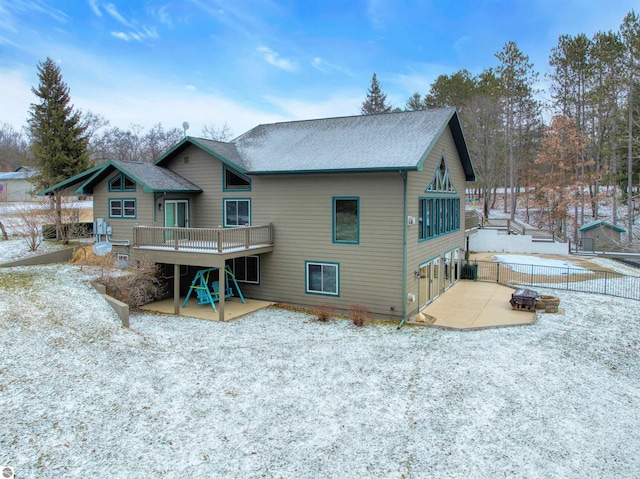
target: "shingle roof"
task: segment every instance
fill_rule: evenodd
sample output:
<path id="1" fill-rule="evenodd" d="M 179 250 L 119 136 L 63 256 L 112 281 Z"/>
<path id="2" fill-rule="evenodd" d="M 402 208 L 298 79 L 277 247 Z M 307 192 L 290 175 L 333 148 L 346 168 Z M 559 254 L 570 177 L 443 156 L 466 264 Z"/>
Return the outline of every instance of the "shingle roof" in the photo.
<path id="1" fill-rule="evenodd" d="M 283 172 L 385 169 L 404 169 L 416 167 L 428 152 L 454 113 L 455 109 L 435 109 L 420 111 L 333 118 L 260 125 L 233 141 L 249 172 Z"/>
<path id="2" fill-rule="evenodd" d="M 143 186 L 143 191 L 148 192 L 190 192 L 194 193 L 202 191 L 199 187 L 176 173 L 166 168 L 152 164 L 146 163 L 111 160 L 104 164 L 102 168 L 77 189 L 78 193 L 91 194 L 94 186 L 117 169 L 125 174 L 135 181 Z"/>
<path id="3" fill-rule="evenodd" d="M 0 172 L 0 181 L 13 180 L 26 180 L 34 176 L 38 173 L 36 170 L 26 167 L 21 166 L 12 172 Z"/>
<path id="4" fill-rule="evenodd" d="M 386 170 L 420 170 L 425 159 L 446 127 L 450 126 L 468 181 L 474 180 L 475 176 L 460 124 L 457 112 L 453 107 L 428 110 L 286 122 L 260 125 L 228 143 L 198 138 L 187 137 L 158 160 L 155 164 L 161 164 L 190 145 L 199 147 L 244 173 L 257 174 Z"/>

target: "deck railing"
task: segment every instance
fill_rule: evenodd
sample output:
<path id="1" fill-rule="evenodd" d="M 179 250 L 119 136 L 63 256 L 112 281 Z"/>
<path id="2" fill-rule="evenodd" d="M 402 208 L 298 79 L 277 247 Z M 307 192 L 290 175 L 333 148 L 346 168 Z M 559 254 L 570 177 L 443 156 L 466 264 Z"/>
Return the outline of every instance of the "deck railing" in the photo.
<path id="1" fill-rule="evenodd" d="M 273 245 L 273 224 L 268 225 L 240 227 L 234 228 L 181 228 L 134 226 L 134 247 L 157 249 L 173 249 L 179 251 L 188 251 L 201 250 L 222 253 L 238 249 L 247 249 L 260 246 Z"/>

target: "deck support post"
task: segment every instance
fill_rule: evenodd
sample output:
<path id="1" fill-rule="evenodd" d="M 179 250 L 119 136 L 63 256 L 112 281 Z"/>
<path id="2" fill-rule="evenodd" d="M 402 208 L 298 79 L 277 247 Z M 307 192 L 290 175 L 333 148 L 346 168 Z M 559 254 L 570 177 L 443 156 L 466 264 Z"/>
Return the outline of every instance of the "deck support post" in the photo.
<path id="1" fill-rule="evenodd" d="M 174 264 L 174 314 L 179 316 L 180 312 L 180 264 Z"/>
<path id="2" fill-rule="evenodd" d="M 223 265 L 223 267 L 219 269 L 219 293 L 218 308 L 219 320 L 224 322 L 225 320 L 224 312 L 225 308 L 225 299 L 227 282 L 226 279 L 226 274 Z"/>

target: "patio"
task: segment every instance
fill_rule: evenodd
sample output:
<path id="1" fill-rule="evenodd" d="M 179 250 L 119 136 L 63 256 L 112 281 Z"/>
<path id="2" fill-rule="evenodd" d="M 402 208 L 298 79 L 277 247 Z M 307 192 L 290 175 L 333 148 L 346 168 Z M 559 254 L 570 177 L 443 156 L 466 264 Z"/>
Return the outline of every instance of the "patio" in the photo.
<path id="1" fill-rule="evenodd" d="M 431 326 L 447 329 L 472 330 L 500 327 L 526 325 L 534 323 L 536 319 L 536 312 L 518 311 L 512 309 L 509 301 L 515 289 L 496 283 L 489 283 L 461 280 L 439 296 L 436 300 L 427 306 L 422 312 L 426 317 Z"/>
<path id="2" fill-rule="evenodd" d="M 245 315 L 267 307 L 275 303 L 266 301 L 245 298 L 245 304 L 238 297 L 226 298 L 224 310 L 224 321 L 230 321 Z M 184 316 L 213 321 L 220 321 L 219 308 L 218 311 L 214 311 L 210 304 L 198 305 L 198 299 L 194 296 L 189 299 L 186 308 L 181 305 L 185 298 L 181 298 L 179 315 Z M 174 299 L 172 298 L 144 305 L 139 309 L 165 314 L 174 314 Z"/>

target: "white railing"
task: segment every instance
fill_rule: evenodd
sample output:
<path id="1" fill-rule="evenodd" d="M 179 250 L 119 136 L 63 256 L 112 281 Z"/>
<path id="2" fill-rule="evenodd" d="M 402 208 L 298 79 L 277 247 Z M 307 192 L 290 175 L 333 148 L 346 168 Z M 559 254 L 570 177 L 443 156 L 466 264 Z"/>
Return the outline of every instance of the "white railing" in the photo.
<path id="1" fill-rule="evenodd" d="M 250 226 L 234 228 L 175 228 L 138 226 L 134 227 L 134 237 L 133 246 L 142 248 L 155 249 L 173 249 L 179 251 L 191 251 L 198 250 L 222 253 L 239 249 L 248 249 L 259 246 L 273 245 L 273 224 L 258 226 Z"/>

